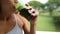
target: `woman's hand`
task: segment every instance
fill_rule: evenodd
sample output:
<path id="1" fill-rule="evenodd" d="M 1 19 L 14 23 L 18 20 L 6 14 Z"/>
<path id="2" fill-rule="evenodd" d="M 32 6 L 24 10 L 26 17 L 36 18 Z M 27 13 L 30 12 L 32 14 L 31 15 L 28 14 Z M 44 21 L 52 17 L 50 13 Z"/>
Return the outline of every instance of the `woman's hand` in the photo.
<path id="1" fill-rule="evenodd" d="M 28 4 L 24 4 L 26 5 L 26 9 L 29 9 L 29 12 L 32 16 L 33 14 L 33 16 L 30 21 L 31 24 L 36 24 L 36 22 L 38 15 L 38 11 L 33 8 Z"/>

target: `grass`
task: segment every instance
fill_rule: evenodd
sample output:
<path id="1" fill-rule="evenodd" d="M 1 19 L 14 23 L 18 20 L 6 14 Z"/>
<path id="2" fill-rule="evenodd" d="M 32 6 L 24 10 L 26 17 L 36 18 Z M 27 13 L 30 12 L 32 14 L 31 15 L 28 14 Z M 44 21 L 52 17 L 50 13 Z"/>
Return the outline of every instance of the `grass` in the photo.
<path id="1" fill-rule="evenodd" d="M 55 31 L 55 28 L 53 22 L 52 24 L 52 19 L 49 15 L 49 13 L 41 13 L 38 18 L 37 23 L 36 30 L 41 31 Z"/>

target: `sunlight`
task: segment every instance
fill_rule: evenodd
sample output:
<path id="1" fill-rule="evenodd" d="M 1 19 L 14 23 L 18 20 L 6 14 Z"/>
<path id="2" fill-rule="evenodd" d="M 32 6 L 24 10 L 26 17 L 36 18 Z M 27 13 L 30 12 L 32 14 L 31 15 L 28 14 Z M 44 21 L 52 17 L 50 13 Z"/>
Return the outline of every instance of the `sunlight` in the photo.
<path id="1" fill-rule="evenodd" d="M 20 2 L 24 4 L 28 3 L 28 2 L 32 0 L 17 0 Z"/>
<path id="2" fill-rule="evenodd" d="M 36 0 L 44 4 L 48 2 L 48 0 Z"/>
<path id="3" fill-rule="evenodd" d="M 33 1 L 31 0 L 17 0 L 20 2 L 24 4 L 28 3 L 29 1 Z M 48 2 L 48 0 L 35 0 L 38 1 L 44 4 Z"/>

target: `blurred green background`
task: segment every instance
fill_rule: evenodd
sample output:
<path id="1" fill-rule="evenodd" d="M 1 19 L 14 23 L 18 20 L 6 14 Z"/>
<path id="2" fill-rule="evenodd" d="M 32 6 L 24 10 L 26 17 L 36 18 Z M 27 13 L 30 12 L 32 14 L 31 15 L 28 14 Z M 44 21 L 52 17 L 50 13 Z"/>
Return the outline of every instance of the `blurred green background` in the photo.
<path id="1" fill-rule="evenodd" d="M 38 10 L 39 14 L 39 16 L 37 22 L 36 30 L 41 31 L 53 31 L 60 32 L 60 0 L 48 0 L 47 2 L 43 3 L 36 0 L 32 0 L 28 2 L 31 6 L 37 10 Z M 16 6 L 17 10 L 21 10 L 21 9 L 25 7 L 21 4 L 23 2 L 20 3 L 19 1 Z M 45 1 L 46 0 L 44 0 L 44 1 Z"/>

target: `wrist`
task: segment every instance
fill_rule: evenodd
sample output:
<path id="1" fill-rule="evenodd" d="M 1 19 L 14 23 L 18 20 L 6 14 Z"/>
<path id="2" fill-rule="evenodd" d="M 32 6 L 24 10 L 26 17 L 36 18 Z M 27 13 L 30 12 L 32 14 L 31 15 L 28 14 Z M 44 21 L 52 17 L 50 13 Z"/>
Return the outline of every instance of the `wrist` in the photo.
<path id="1" fill-rule="evenodd" d="M 32 22 L 30 22 L 30 25 L 36 25 L 36 23 Z"/>

